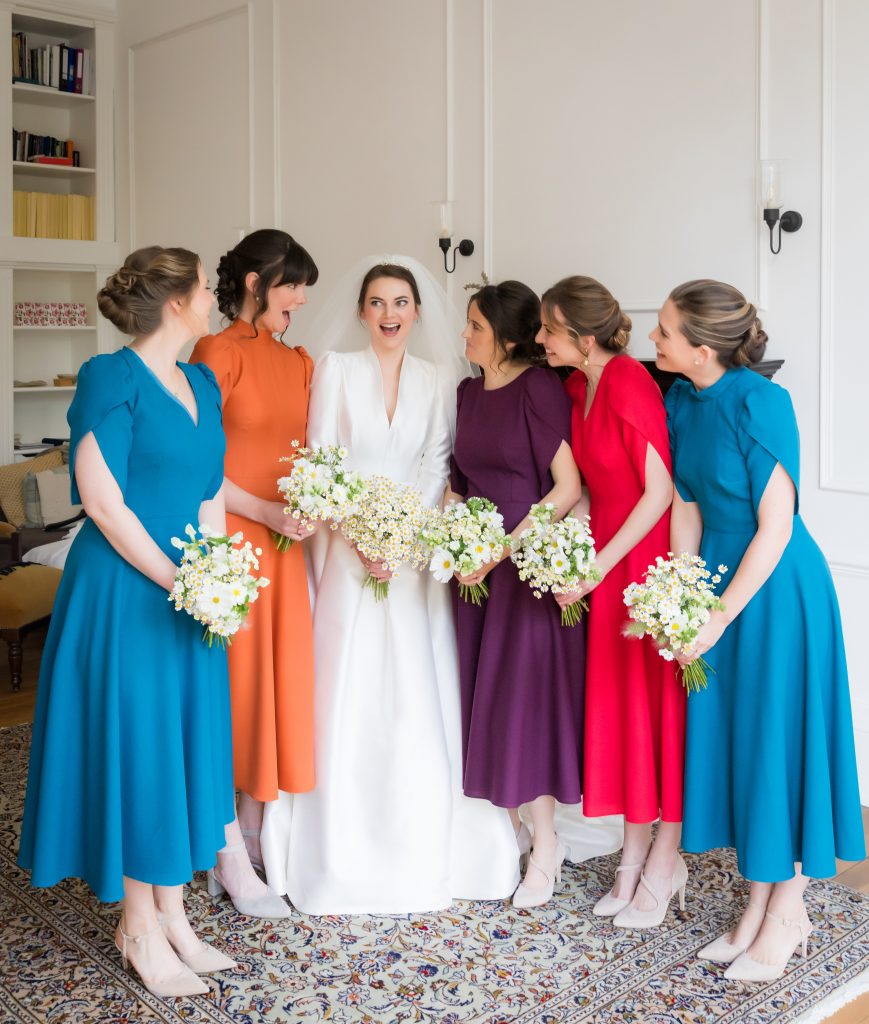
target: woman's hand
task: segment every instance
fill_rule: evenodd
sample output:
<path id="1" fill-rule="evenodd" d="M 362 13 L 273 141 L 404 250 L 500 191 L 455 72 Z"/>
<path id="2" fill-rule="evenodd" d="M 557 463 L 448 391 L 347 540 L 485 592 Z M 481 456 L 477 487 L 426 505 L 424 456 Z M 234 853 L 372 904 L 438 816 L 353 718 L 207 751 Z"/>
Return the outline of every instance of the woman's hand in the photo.
<path id="1" fill-rule="evenodd" d="M 394 575 L 393 571 L 385 567 L 384 562 L 375 561 L 370 559 L 361 552 L 358 547 L 354 547 L 354 551 L 362 564 L 373 578 L 382 581 L 389 581 Z"/>
<path id="2" fill-rule="evenodd" d="M 581 600 L 598 586 L 602 580 L 596 581 L 583 581 L 574 589 L 568 592 L 562 593 L 557 593 L 553 595 L 559 607 L 563 608 L 576 603 Z"/>
<path id="3" fill-rule="evenodd" d="M 295 541 L 303 540 L 312 535 L 313 531 L 309 531 L 306 525 L 300 520 L 295 518 L 291 515 L 285 514 L 283 510 L 286 506 L 281 502 L 263 501 L 260 508 L 259 521 L 275 533 L 285 536 Z"/>
<path id="4" fill-rule="evenodd" d="M 707 623 L 701 627 L 696 638 L 688 648 L 684 648 L 676 656 L 676 660 L 683 666 L 687 665 L 701 657 L 716 644 L 723 634 L 729 624 L 727 617 L 722 611 L 713 611 Z"/>
<path id="5" fill-rule="evenodd" d="M 501 557 L 493 560 L 485 564 L 478 570 L 465 576 L 460 575 L 457 571 L 454 574 L 455 579 L 462 585 L 470 587 L 480 584 L 493 569 L 501 562 L 510 557 L 510 550 L 509 543 L 504 546 Z"/>

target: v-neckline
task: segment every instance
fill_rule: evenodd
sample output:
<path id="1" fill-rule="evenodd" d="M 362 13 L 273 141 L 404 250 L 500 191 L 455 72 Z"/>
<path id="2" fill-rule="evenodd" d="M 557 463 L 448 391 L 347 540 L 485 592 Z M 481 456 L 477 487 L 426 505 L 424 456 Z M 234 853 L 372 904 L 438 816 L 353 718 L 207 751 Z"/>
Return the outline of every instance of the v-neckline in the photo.
<path id="1" fill-rule="evenodd" d="M 402 393 L 402 386 L 408 353 L 405 349 L 399 372 L 398 386 L 395 405 L 391 419 L 387 409 L 382 367 L 373 346 L 369 345 L 367 350 L 373 362 L 373 366 L 380 386 L 381 406 L 387 426 L 387 432 L 391 431 L 397 417 L 401 403 Z"/>
<path id="2" fill-rule="evenodd" d="M 593 409 L 599 397 L 601 386 L 607 371 L 611 364 L 617 359 L 621 357 L 621 353 L 613 356 L 605 363 L 599 376 L 595 390 L 587 409 L 583 406 L 583 424 L 587 423 L 591 415 Z M 584 399 L 587 397 L 589 382 L 586 376 Z"/>
<path id="3" fill-rule="evenodd" d="M 200 414 L 198 398 L 192 381 L 184 368 L 184 364 L 177 360 L 175 364 L 184 375 L 190 388 L 196 410 L 195 418 L 190 410 L 183 401 L 166 387 L 156 374 L 147 364 L 138 353 L 127 345 L 126 350 L 131 353 L 165 395 L 183 410 L 193 425 L 194 429 L 198 429 Z"/>

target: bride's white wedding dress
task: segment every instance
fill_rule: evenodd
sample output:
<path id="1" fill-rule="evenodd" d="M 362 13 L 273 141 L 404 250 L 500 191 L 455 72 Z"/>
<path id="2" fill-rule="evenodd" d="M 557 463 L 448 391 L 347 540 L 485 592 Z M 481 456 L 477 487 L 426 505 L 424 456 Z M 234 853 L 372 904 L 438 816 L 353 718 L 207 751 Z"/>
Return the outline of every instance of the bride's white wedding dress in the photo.
<path id="1" fill-rule="evenodd" d="M 405 566 L 390 583 L 388 600 L 378 603 L 370 589 L 363 589 L 366 571 L 341 533 L 322 530 L 308 545 L 314 606 L 316 790 L 282 798 L 266 807 L 261 842 L 269 884 L 307 914 L 399 914 L 447 908 L 454 899 L 502 899 L 510 896 L 519 881 L 517 846 L 507 811 L 463 795 L 457 652 L 448 587 Z M 349 448 L 349 465 L 365 474 L 378 473 L 417 486 L 429 506 L 439 502 L 447 478 L 451 439 L 446 403 L 439 395 L 435 365 L 405 353 L 393 420 L 387 420 L 379 361 L 370 347 L 360 352 L 326 352 L 314 372 L 308 430 L 309 444 L 336 443 Z"/>

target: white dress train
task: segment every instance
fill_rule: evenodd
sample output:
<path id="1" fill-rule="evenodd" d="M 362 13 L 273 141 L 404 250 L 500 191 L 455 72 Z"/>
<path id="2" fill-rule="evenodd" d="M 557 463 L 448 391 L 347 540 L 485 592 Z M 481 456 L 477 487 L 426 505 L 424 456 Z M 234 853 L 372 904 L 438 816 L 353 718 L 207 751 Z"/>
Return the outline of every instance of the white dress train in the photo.
<path id="1" fill-rule="evenodd" d="M 317 783 L 313 792 L 281 798 L 266 807 L 261 842 L 268 883 L 306 914 L 400 914 L 446 909 L 454 899 L 502 899 L 510 896 L 519 881 L 517 846 L 507 812 L 462 793 L 461 735 L 457 652 L 448 587 L 406 566 L 390 584 L 388 600 L 378 603 L 369 589 L 362 589 L 365 570 L 341 533 L 323 530 L 307 544 L 312 585 L 315 664 L 315 736 Z M 405 353 L 393 421 L 387 420 L 379 361 L 371 348 L 359 352 L 325 354 L 314 371 L 308 433 L 310 444 L 335 443 L 348 447 L 350 465 L 366 474 L 378 473 L 417 487 L 431 506 L 439 501 L 447 476 L 451 439 L 447 401 L 439 395 L 435 366 Z"/>

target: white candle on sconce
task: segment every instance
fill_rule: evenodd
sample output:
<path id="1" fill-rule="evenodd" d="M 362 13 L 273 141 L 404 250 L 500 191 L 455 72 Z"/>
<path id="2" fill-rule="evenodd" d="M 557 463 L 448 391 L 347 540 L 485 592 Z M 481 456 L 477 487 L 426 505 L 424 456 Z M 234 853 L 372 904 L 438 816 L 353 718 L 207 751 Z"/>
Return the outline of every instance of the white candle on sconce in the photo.
<path id="1" fill-rule="evenodd" d="M 438 201 L 433 203 L 435 224 L 438 234 L 438 239 L 450 239 L 453 233 L 452 222 L 452 203 L 448 201 Z"/>
<path id="2" fill-rule="evenodd" d="M 760 191 L 760 200 L 764 209 L 777 209 L 781 207 L 780 182 L 780 168 L 777 161 L 765 160 L 761 162 Z"/>

